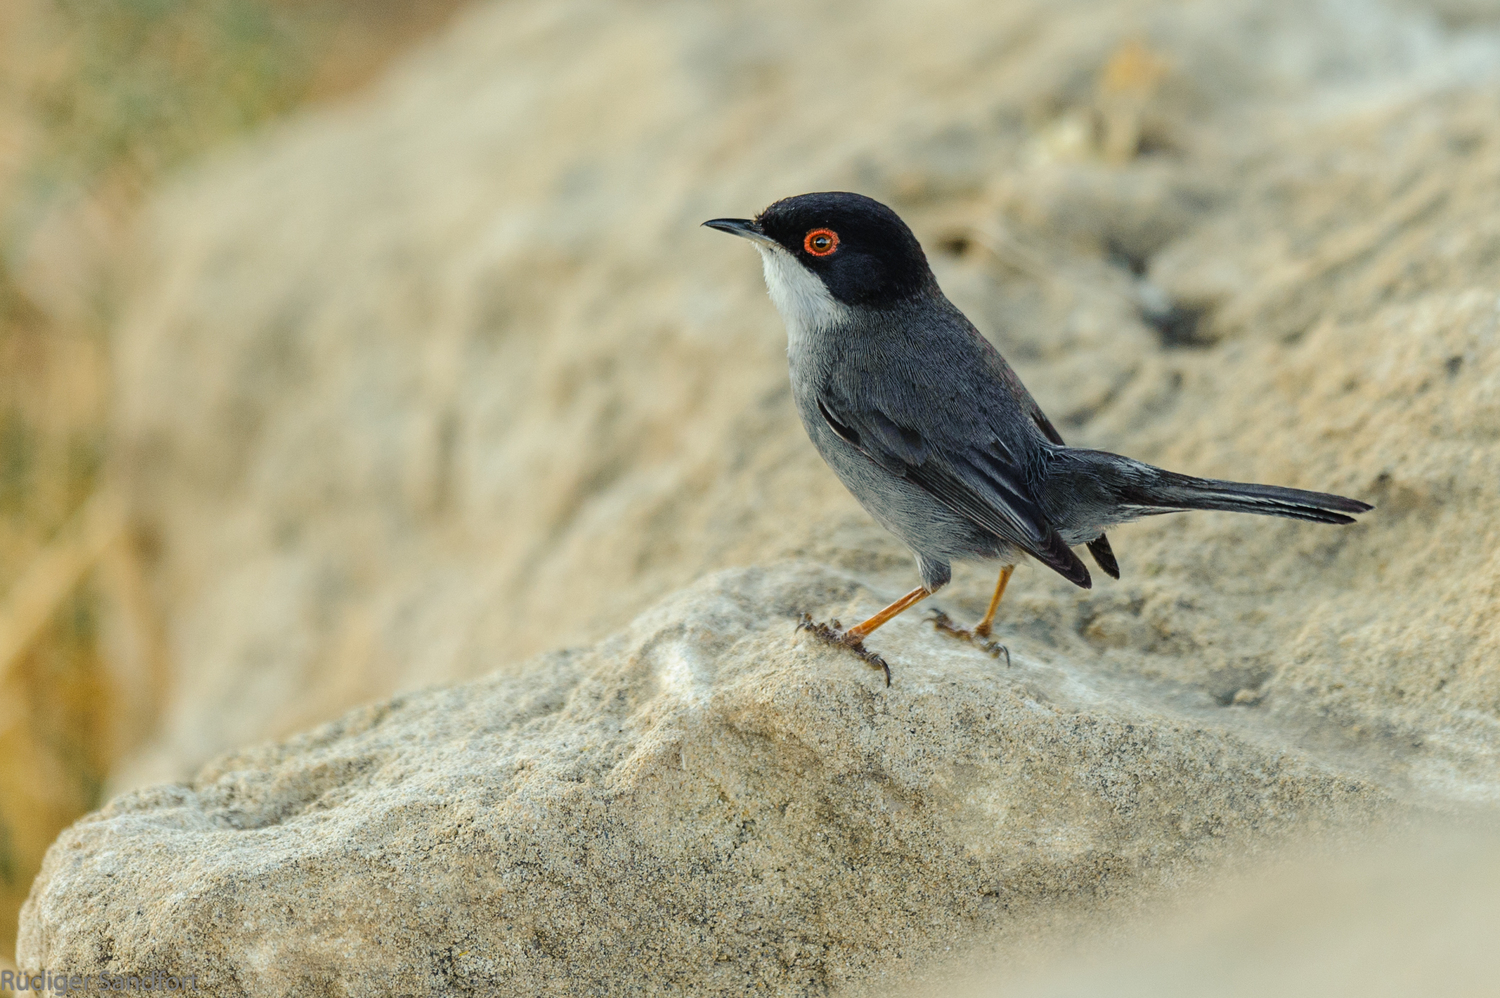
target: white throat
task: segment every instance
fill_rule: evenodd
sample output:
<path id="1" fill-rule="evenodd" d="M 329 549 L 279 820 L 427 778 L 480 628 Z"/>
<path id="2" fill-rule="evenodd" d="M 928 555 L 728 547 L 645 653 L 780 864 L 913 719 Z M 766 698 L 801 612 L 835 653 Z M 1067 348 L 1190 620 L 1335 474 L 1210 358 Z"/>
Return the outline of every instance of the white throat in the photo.
<path id="1" fill-rule="evenodd" d="M 848 318 L 848 308 L 834 298 L 820 278 L 806 268 L 784 248 L 779 245 L 757 242 L 756 247 L 762 256 L 764 275 L 770 296 L 787 329 L 789 353 L 794 353 L 809 336 L 839 325 Z"/>

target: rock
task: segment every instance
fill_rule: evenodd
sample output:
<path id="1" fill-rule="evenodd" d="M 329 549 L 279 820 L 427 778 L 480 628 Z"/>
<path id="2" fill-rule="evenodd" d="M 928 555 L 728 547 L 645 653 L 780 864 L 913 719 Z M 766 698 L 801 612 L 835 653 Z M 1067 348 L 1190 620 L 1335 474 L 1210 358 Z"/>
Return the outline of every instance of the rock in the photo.
<path id="1" fill-rule="evenodd" d="M 501 676 L 408 695 L 357 711 L 305 735 L 220 758 L 190 782 L 129 793 L 68 831 L 53 848 L 24 914 L 21 966 L 85 974 L 191 974 L 212 995 L 277 995 L 314 990 L 353 995 L 660 993 L 707 995 L 826 993 L 831 987 L 889 980 L 1003 926 L 1013 929 L 1177 877 L 1254 842 L 1264 847 L 1310 827 L 1354 829 L 1393 809 L 1383 791 L 1184 715 L 1159 714 L 1048 661 L 1019 654 L 1011 668 L 912 619 L 891 624 L 885 645 L 900 662 L 891 687 L 854 655 L 793 632 L 798 608 L 856 615 L 883 599 L 845 576 L 803 562 L 720 573 L 663 602 L 596 647 L 546 654 L 518 678 Z"/>
<path id="2" fill-rule="evenodd" d="M 1492 942 L 1500 933 L 1500 842 L 1493 834 L 1443 827 L 1376 839 L 1349 850 L 1310 849 L 1305 842 L 1274 861 L 1257 863 L 1247 872 L 1192 889 L 1136 919 L 1122 932 L 1115 926 L 1077 940 L 1058 940 L 1043 960 L 1029 959 L 1046 946 L 1013 946 L 997 954 L 971 954 L 966 964 L 933 973 L 890 994 L 1028 998 L 1088 994 L 1173 998 L 1213 994 L 1234 998 L 1269 995 L 1398 998 L 1413 994 L 1484 994 L 1493 990 Z"/>
<path id="3" fill-rule="evenodd" d="M 1073 995 L 1180 996 L 1328 995 L 1353 998 L 1398 998 L 1415 993 L 1480 996 L 1493 990 L 1492 941 L 1500 931 L 1500 845 L 1493 828 L 1457 828 L 1447 823 L 1332 847 L 1300 841 L 1273 860 L 1259 860 L 1240 872 L 1181 890 L 1083 935 L 1019 939 L 971 953 L 877 994 L 904 995 L 1012 996 L 1020 998 Z"/>
<path id="4" fill-rule="evenodd" d="M 1500 794 L 1500 672 L 1495 671 L 1500 459 L 1497 42 L 1480 23 L 1384 3 L 945 2 L 912 20 L 899 7 L 510 1 L 474 13 L 360 104 L 301 119 L 185 177 L 156 202 L 118 342 L 120 471 L 161 552 L 153 569 L 177 662 L 175 697 L 153 750 L 115 778 L 118 789 L 183 778 L 223 750 L 289 735 L 372 700 L 398 699 L 306 736 L 216 762 L 195 781 L 142 790 L 81 823 L 55 846 L 26 913 L 22 953 L 33 965 L 212 967 L 221 986 L 278 991 L 443 980 L 602 983 L 633 953 L 664 988 L 819 990 L 891 977 L 955 940 L 1124 910 L 1181 877 L 1270 848 L 1306 821 L 1337 828 L 1422 806 L 1490 807 Z M 1217 513 L 1158 518 L 1111 532 L 1125 577 L 1085 593 L 1023 566 L 1007 593 L 998 632 L 1018 660 L 1012 672 L 903 618 L 871 639 L 898 671 L 889 692 L 862 665 L 786 633 L 799 610 L 856 616 L 913 584 L 910 557 L 859 510 L 813 453 L 788 404 L 783 338 L 749 249 L 697 226 L 801 190 L 853 188 L 887 200 L 913 223 L 947 292 L 1002 347 L 1067 438 L 1202 475 L 1340 491 L 1378 504 L 1358 526 L 1337 529 Z M 934 602 L 958 617 L 981 612 L 994 577 L 968 568 Z"/>
<path id="5" fill-rule="evenodd" d="M 814 559 L 897 589 L 913 578 L 907 554 L 859 510 L 814 455 L 788 405 L 782 334 L 750 251 L 696 225 L 803 189 L 856 188 L 889 200 L 915 224 L 948 291 L 1004 349 L 1072 443 L 1106 447 L 1193 473 L 1341 491 L 1377 502 L 1378 513 L 1346 531 L 1211 513 L 1160 519 L 1116 532 L 1125 578 L 1085 594 L 1022 568 L 1002 621 L 1006 634 L 1036 637 L 1078 667 L 1167 679 L 1247 713 L 1289 744 L 1352 746 L 1388 778 L 1459 795 L 1494 795 L 1500 706 L 1488 617 L 1500 584 L 1488 542 L 1495 522 L 1493 177 L 1500 133 L 1483 81 L 1500 61 L 1493 38 L 1403 7 L 1237 3 L 1185 10 L 1148 1 L 983 5 L 954 0 L 916 26 L 859 8 L 857 44 L 838 8 L 657 5 L 643 9 L 521 0 L 480 9 L 358 106 L 307 117 L 188 177 L 158 200 L 119 340 L 118 440 L 137 515 L 161 541 L 156 576 L 179 668 L 162 736 L 114 784 L 183 777 L 219 751 L 323 721 L 357 703 L 428 683 L 518 669 L 537 652 L 600 638 L 658 599 L 712 570 L 791 557 Z M 1125 130 L 1165 135 L 1131 161 L 1082 132 L 1066 161 L 1042 162 L 1028 150 L 1064 123 L 1126 113 Z M 982 611 L 989 573 L 963 571 L 945 599 L 953 613 Z"/>

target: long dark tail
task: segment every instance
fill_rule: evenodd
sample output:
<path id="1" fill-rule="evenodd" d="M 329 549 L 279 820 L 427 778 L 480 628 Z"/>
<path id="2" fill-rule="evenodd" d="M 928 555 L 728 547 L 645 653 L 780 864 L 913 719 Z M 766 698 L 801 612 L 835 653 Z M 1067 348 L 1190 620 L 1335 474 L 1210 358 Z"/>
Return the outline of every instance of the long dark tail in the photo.
<path id="1" fill-rule="evenodd" d="M 1122 498 L 1151 509 L 1164 511 L 1197 509 L 1229 511 L 1278 516 L 1324 523 L 1345 524 L 1354 522 L 1354 515 L 1374 508 L 1368 504 L 1338 495 L 1274 486 L 1203 479 L 1160 470 L 1158 480 L 1145 489 L 1129 490 Z"/>
<path id="2" fill-rule="evenodd" d="M 1218 510 L 1284 517 L 1322 523 L 1345 524 L 1355 522 L 1352 515 L 1372 510 L 1372 505 L 1342 496 L 1276 486 L 1203 479 L 1176 473 L 1106 452 L 1068 448 L 1057 451 L 1048 469 L 1047 490 L 1054 497 L 1066 490 L 1083 507 L 1096 506 L 1103 525 L 1112 522 L 1107 509 L 1114 507 L 1118 519 L 1187 510 Z"/>

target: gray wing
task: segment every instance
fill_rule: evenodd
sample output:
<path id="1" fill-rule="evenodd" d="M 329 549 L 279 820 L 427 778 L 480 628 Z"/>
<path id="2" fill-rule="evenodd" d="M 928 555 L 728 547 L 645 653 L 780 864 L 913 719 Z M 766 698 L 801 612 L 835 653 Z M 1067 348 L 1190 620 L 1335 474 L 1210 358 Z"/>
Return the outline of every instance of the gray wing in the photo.
<path id="1" fill-rule="evenodd" d="M 955 422 L 963 431 L 944 438 L 920 431 L 894 407 L 864 392 L 859 407 L 846 403 L 831 386 L 818 394 L 817 409 L 830 428 L 851 446 L 889 472 L 920 486 L 945 506 L 1024 551 L 1080 587 L 1091 587 L 1090 573 L 1046 519 L 1026 483 L 1025 472 L 1000 436 L 986 431 L 982 421 L 974 418 L 979 409 L 969 409 L 968 418 Z"/>

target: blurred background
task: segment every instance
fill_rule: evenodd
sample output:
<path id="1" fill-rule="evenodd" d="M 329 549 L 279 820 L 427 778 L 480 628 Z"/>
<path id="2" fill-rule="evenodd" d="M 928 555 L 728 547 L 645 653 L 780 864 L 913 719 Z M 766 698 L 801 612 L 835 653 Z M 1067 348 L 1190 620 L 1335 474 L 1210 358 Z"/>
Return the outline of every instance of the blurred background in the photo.
<path id="1" fill-rule="evenodd" d="M 815 562 L 896 594 L 911 586 L 910 556 L 868 520 L 812 453 L 787 397 L 784 338 L 748 248 L 697 226 L 706 217 L 749 215 L 791 192 L 853 188 L 889 202 L 913 225 L 946 292 L 1006 354 L 1067 438 L 1198 474 L 1338 491 L 1378 505 L 1359 526 L 1333 531 L 1245 516 L 1162 517 L 1112 533 L 1125 575 L 1084 594 L 1024 567 L 1008 592 L 1002 635 L 1015 654 L 1073 671 L 1159 718 L 1269 745 L 1420 807 L 1490 816 L 1500 794 L 1500 278 L 1500 5 L 1476 0 L 1066 0 L 796 3 L 389 0 L 5 0 L 0 9 L 0 946 L 56 832 L 120 790 L 191 775 L 224 750 L 291 734 L 399 690 L 525 668 L 540 652 L 598 641 L 668 594 L 720 568 Z M 941 600 L 956 615 L 982 612 L 991 579 L 965 569 Z M 1168 828 L 1171 848 L 1213 833 Z"/>
<path id="2" fill-rule="evenodd" d="M 155 184 L 182 164 L 310 102 L 332 102 L 366 84 L 396 55 L 441 27 L 464 0 L 153 0 L 104 4 L 69 0 L 8 0 L 0 6 L 0 935 L 7 958 L 15 939 L 17 911 L 51 839 L 78 816 L 99 805 L 109 767 L 148 731 L 168 690 L 160 616 L 142 577 L 142 550 L 153 542 L 131 526 L 105 478 L 111 381 L 109 334 L 119 301 L 112 280 L 137 209 Z"/>

